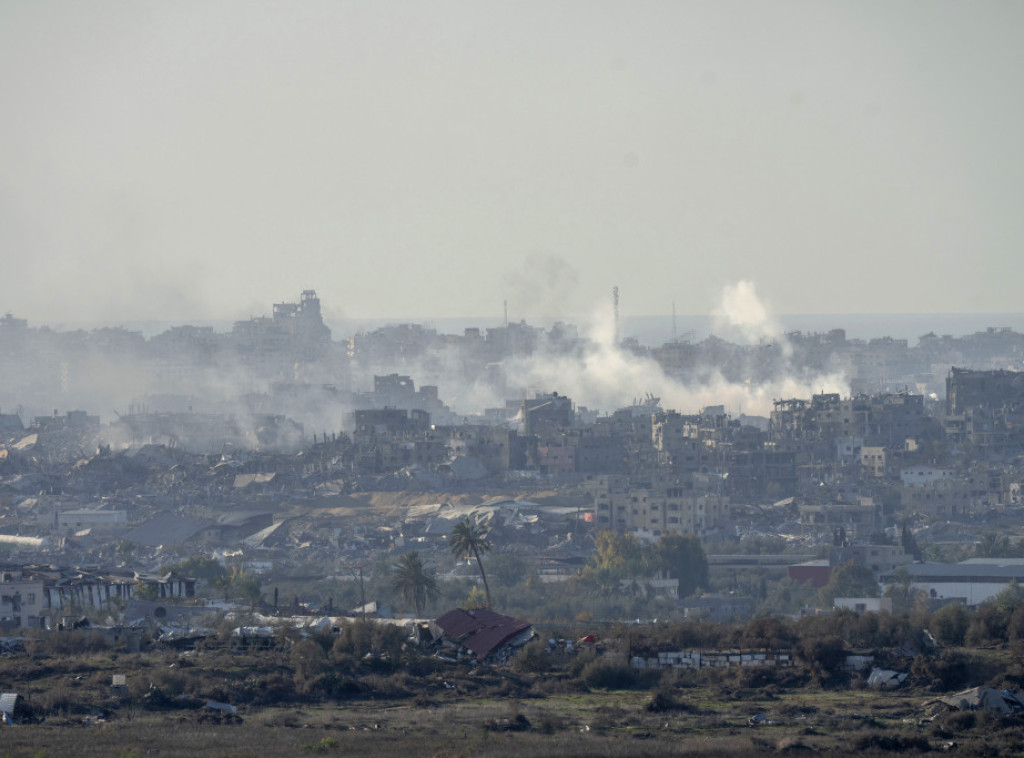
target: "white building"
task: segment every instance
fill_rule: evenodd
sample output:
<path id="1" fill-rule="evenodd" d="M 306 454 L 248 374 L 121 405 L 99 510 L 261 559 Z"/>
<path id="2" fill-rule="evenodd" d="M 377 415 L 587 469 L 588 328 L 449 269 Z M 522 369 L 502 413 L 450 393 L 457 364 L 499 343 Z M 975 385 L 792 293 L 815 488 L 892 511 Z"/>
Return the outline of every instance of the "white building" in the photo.
<path id="1" fill-rule="evenodd" d="M 912 580 L 914 588 L 926 592 L 929 597 L 939 599 L 960 599 L 968 606 L 975 606 L 996 596 L 1014 581 L 1024 585 L 1024 559 L 970 559 L 957 564 L 929 563 L 908 564 L 896 570 L 905 570 Z M 881 576 L 883 590 L 901 581 L 894 570 Z"/>
<path id="2" fill-rule="evenodd" d="M 114 527 L 128 525 L 128 515 L 126 511 L 120 510 L 75 509 L 58 512 L 57 523 L 59 528 L 65 528 L 78 529 L 88 527 Z"/>
<path id="3" fill-rule="evenodd" d="M 936 482 L 952 480 L 955 474 L 952 470 L 928 466 L 914 466 L 905 468 L 900 471 L 900 478 L 903 485 L 908 486 L 926 486 Z"/>
<path id="4" fill-rule="evenodd" d="M 873 612 L 877 613 L 882 612 L 892 612 L 892 598 L 888 597 L 837 598 L 834 599 L 834 608 L 850 610 L 858 613 Z"/>

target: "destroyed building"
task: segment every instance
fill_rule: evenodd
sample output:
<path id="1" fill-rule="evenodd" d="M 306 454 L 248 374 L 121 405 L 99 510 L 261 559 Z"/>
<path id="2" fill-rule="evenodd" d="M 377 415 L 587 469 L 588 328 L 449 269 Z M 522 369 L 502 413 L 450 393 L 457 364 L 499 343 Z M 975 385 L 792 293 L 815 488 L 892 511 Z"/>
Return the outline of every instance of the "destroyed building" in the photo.
<path id="1" fill-rule="evenodd" d="M 0 630 L 7 632 L 22 629 L 55 627 L 66 613 L 110 612 L 118 604 L 127 603 L 142 588 L 148 587 L 151 594 L 158 598 L 174 598 L 181 599 L 194 597 L 196 580 L 170 573 L 160 576 L 142 576 L 126 571 L 95 571 L 45 566 L 7 566 L 0 568 Z"/>
<path id="2" fill-rule="evenodd" d="M 482 662 L 494 658 L 507 658 L 535 636 L 531 623 L 500 614 L 488 609 L 465 610 L 454 609 L 437 618 L 432 624 L 435 630 L 434 638 L 442 647 L 459 655 L 469 655 Z"/>
<path id="3" fill-rule="evenodd" d="M 703 537 L 724 526 L 729 515 L 729 498 L 713 490 L 709 481 L 694 477 L 682 480 L 670 477 L 643 479 L 613 476 L 598 476 L 589 480 L 587 485 L 594 498 L 597 527 L 633 532 L 646 539 L 655 539 L 668 534 L 693 534 Z"/>

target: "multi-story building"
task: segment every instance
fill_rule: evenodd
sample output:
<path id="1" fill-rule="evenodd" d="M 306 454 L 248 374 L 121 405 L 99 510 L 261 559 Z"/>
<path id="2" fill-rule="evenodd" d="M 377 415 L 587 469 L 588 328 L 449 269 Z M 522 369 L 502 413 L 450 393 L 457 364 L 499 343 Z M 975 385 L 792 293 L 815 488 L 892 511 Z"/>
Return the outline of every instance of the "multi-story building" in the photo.
<path id="1" fill-rule="evenodd" d="M 995 410 L 1015 406 L 1024 408 L 1024 372 L 1004 370 L 978 371 L 962 368 L 952 367 L 946 379 L 946 415 L 959 415 L 972 408 L 984 408 Z"/>
<path id="2" fill-rule="evenodd" d="M 42 577 L 19 569 L 2 569 L 0 573 L 0 630 L 6 629 L 10 630 L 32 628 L 46 628 L 49 608 L 49 598 L 45 591 L 45 585 Z"/>
<path id="3" fill-rule="evenodd" d="M 587 484 L 595 499 L 596 524 L 599 528 L 633 532 L 644 539 L 655 539 L 668 534 L 692 534 L 702 537 L 725 524 L 729 511 L 729 498 L 702 486 L 692 478 L 654 478 L 635 481 L 628 477 L 600 476 L 593 479 Z"/>
<path id="4" fill-rule="evenodd" d="M 195 596 L 195 579 L 176 575 L 172 573 L 162 576 L 141 576 L 132 572 L 117 570 L 103 572 L 35 566 L 9 566 L 0 569 L 0 631 L 53 627 L 65 613 L 89 613 L 95 611 L 109 611 L 117 605 L 127 603 L 141 587 L 148 586 L 156 598 L 191 598 Z"/>

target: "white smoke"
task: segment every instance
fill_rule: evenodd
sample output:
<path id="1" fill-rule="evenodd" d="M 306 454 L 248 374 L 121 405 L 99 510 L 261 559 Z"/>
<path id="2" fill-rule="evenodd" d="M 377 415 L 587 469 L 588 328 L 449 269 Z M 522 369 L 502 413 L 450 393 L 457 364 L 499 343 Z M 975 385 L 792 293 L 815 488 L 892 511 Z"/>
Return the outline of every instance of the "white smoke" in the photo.
<path id="1" fill-rule="evenodd" d="M 791 347 L 785 339 L 781 326 L 758 297 L 753 283 L 742 281 L 724 288 L 721 301 L 713 316 L 723 332 L 764 346 L 769 339 L 780 355 L 781 367 L 767 380 L 729 381 L 717 365 L 694 366 L 690 373 L 700 379 L 686 382 L 668 376 L 660 364 L 650 355 L 625 349 L 614 342 L 615 324 L 611 309 L 599 311 L 587 328 L 588 345 L 582 356 L 554 356 L 542 352 L 505 363 L 509 384 L 519 386 L 526 392 L 558 392 L 572 398 L 577 404 L 607 412 L 626 406 L 649 393 L 661 398 L 663 408 L 687 413 L 697 411 L 709 405 L 724 405 L 733 414 L 769 415 L 774 399 L 810 396 L 821 391 L 849 394 L 849 384 L 842 374 L 808 374 L 799 367 L 790 365 Z"/>
<path id="2" fill-rule="evenodd" d="M 759 297 L 754 283 L 746 280 L 741 280 L 733 284 L 726 285 L 723 289 L 719 303 L 712 312 L 712 331 L 720 338 L 745 344 L 756 344 L 783 339 L 784 335 L 781 324 L 770 312 L 768 307 Z"/>
<path id="3" fill-rule="evenodd" d="M 350 391 L 370 390 L 373 375 L 396 372 L 411 376 L 418 386 L 437 385 L 440 398 L 457 414 L 473 414 L 539 393 L 557 392 L 596 412 L 612 412 L 650 394 L 660 398 L 662 408 L 690 414 L 710 405 L 724 405 L 730 414 L 768 415 L 775 399 L 810 396 L 820 391 L 849 395 L 847 380 L 840 374 L 817 374 L 797 365 L 779 322 L 757 296 L 753 283 L 740 282 L 725 287 L 715 313 L 716 331 L 748 342 L 744 346 L 710 340 L 696 345 L 667 345 L 665 351 L 677 350 L 672 374 L 657 361 L 658 349 L 618 345 L 612 308 L 600 309 L 580 331 L 582 337 L 542 335 L 537 349 L 528 356 L 512 357 L 493 364 L 475 348 L 437 334 L 430 348 L 412 358 L 405 355 L 348 367 L 330 361 L 311 366 L 293 378 L 308 388 L 294 397 L 271 392 L 272 377 L 254 374 L 252 368 L 234 360 L 220 360 L 217 365 L 191 365 L 184 355 L 169 363 L 138 362 L 136 357 L 98 350 L 86 360 L 71 363 L 64 378 L 53 361 L 43 366 L 27 361 L 13 361 L 0 388 L 0 407 L 13 408 L 26 404 L 27 416 L 49 413 L 53 408 L 89 410 L 110 420 L 144 398 L 150 412 L 173 411 L 160 399 L 179 400 L 196 412 L 232 415 L 241 427 L 255 427 L 254 413 L 283 414 L 305 425 L 307 433 L 336 431 L 354 400 Z"/>

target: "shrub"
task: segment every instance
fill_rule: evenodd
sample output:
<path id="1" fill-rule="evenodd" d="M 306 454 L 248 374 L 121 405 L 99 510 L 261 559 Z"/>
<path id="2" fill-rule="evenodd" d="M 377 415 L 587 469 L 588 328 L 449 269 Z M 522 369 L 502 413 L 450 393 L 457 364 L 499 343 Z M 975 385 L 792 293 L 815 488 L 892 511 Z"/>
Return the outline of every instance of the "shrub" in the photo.
<path id="1" fill-rule="evenodd" d="M 574 658 L 570 660 L 566 668 L 568 673 L 573 677 L 580 677 L 584 669 L 591 663 L 598 659 L 594 648 L 589 647 L 580 650 Z"/>
<path id="2" fill-rule="evenodd" d="M 919 656 L 915 658 L 911 667 L 911 674 L 919 683 L 927 685 L 934 691 L 945 691 L 961 689 L 969 684 L 972 673 L 972 668 L 964 655 L 956 651 L 947 649 L 934 656 Z"/>
<path id="3" fill-rule="evenodd" d="M 376 695 L 389 698 L 399 698 L 411 696 L 410 688 L 413 683 L 411 677 L 403 673 L 398 673 L 387 676 L 372 674 L 363 677 L 362 683 L 370 687 Z"/>
<path id="4" fill-rule="evenodd" d="M 490 731 L 500 731 L 504 732 L 525 731 L 531 728 L 531 723 L 523 714 L 518 714 L 513 717 L 499 718 L 493 719 L 484 726 Z"/>
<path id="5" fill-rule="evenodd" d="M 355 656 L 348 653 L 332 653 L 333 666 L 333 670 L 340 674 L 351 675 L 355 674 L 359 667 L 359 661 Z"/>
<path id="6" fill-rule="evenodd" d="M 652 713 L 658 713 L 675 711 L 680 712 L 695 713 L 698 709 L 694 706 L 684 701 L 680 700 L 672 690 L 664 688 L 658 688 L 652 692 L 651 700 L 645 706 L 645 710 Z"/>
<path id="7" fill-rule="evenodd" d="M 131 687 L 141 689 L 138 693 L 140 696 L 155 688 L 160 690 L 169 697 L 174 697 L 185 694 L 188 679 L 182 672 L 175 669 L 168 669 L 154 668 L 149 673 L 148 682 L 141 677 L 133 679 Z"/>
<path id="8" fill-rule="evenodd" d="M 315 743 L 303 743 L 302 748 L 307 752 L 318 754 L 336 750 L 339 746 L 338 740 L 332 737 L 325 737 Z"/>
<path id="9" fill-rule="evenodd" d="M 326 672 L 320 674 L 304 683 L 300 691 L 310 696 L 337 699 L 345 699 L 357 696 L 362 693 L 363 689 L 357 680 L 348 677 L 340 676 L 334 672 Z"/>
<path id="10" fill-rule="evenodd" d="M 51 656 L 70 655 L 99 652 L 110 650 L 112 646 L 108 639 L 99 632 L 85 629 L 67 630 L 53 631 L 43 639 L 40 647 L 42 651 Z"/>
<path id="11" fill-rule="evenodd" d="M 249 677 L 243 684 L 238 693 L 239 700 L 243 702 L 247 700 L 257 705 L 273 705 L 286 702 L 295 695 L 295 686 L 294 679 L 279 672 L 275 672 L 264 675 Z"/>
<path id="12" fill-rule="evenodd" d="M 790 624 L 773 616 L 763 616 L 752 619 L 743 626 L 739 642 L 742 647 L 747 648 L 776 650 L 790 647 L 795 639 Z"/>
<path id="13" fill-rule="evenodd" d="M 411 655 L 406 658 L 405 669 L 411 676 L 418 677 L 423 677 L 440 672 L 446 669 L 447 665 L 446 663 L 435 658 L 422 655 Z"/>
<path id="14" fill-rule="evenodd" d="M 966 644 L 971 647 L 980 647 L 1005 643 L 1008 639 L 1008 629 L 1011 613 L 992 602 L 981 604 L 971 615 L 965 638 Z"/>
<path id="15" fill-rule="evenodd" d="M 326 661 L 323 649 L 318 643 L 311 639 L 306 639 L 300 641 L 293 646 L 289 654 L 289 661 L 294 670 L 296 684 L 300 687 L 305 683 L 315 678 L 325 669 Z"/>
<path id="16" fill-rule="evenodd" d="M 585 666 L 581 674 L 582 679 L 590 688 L 611 689 L 628 689 L 637 685 L 637 675 L 628 665 L 604 660 L 595 660 Z"/>
<path id="17" fill-rule="evenodd" d="M 903 734 L 872 734 L 859 737 L 854 743 L 855 750 L 864 751 L 874 749 L 889 752 L 899 752 L 912 751 L 927 752 L 931 750 L 931 746 L 927 738 L 921 735 Z"/>
<path id="18" fill-rule="evenodd" d="M 551 670 L 552 662 L 551 655 L 542 639 L 532 641 L 516 654 L 511 663 L 512 670 L 518 673 L 545 673 Z"/>
<path id="19" fill-rule="evenodd" d="M 943 726 L 953 732 L 967 731 L 973 729 L 977 723 L 977 717 L 975 713 L 971 711 L 957 711 L 947 714 L 943 721 Z"/>
<path id="20" fill-rule="evenodd" d="M 762 688 L 777 682 L 779 670 L 774 666 L 747 666 L 738 669 L 736 677 L 736 682 L 739 687 L 746 688 Z"/>
<path id="21" fill-rule="evenodd" d="M 951 603 L 934 612 L 929 621 L 929 630 L 940 644 L 954 646 L 963 645 L 970 621 L 969 612 L 959 603 Z"/>
<path id="22" fill-rule="evenodd" d="M 547 694 L 583 694 L 588 691 L 588 687 L 581 679 L 561 676 L 548 676 L 537 679 L 533 686 L 534 691 Z"/>
<path id="23" fill-rule="evenodd" d="M 842 640 L 834 635 L 822 637 L 804 638 L 795 645 L 794 650 L 796 657 L 807 667 L 811 674 L 822 680 L 828 680 L 836 677 L 840 674 L 845 658 L 845 650 Z"/>
<path id="24" fill-rule="evenodd" d="M 360 659 L 372 650 L 373 628 L 374 622 L 366 620 L 344 621 L 333 644 L 331 653 L 334 658 L 343 655 L 350 655 Z"/>

